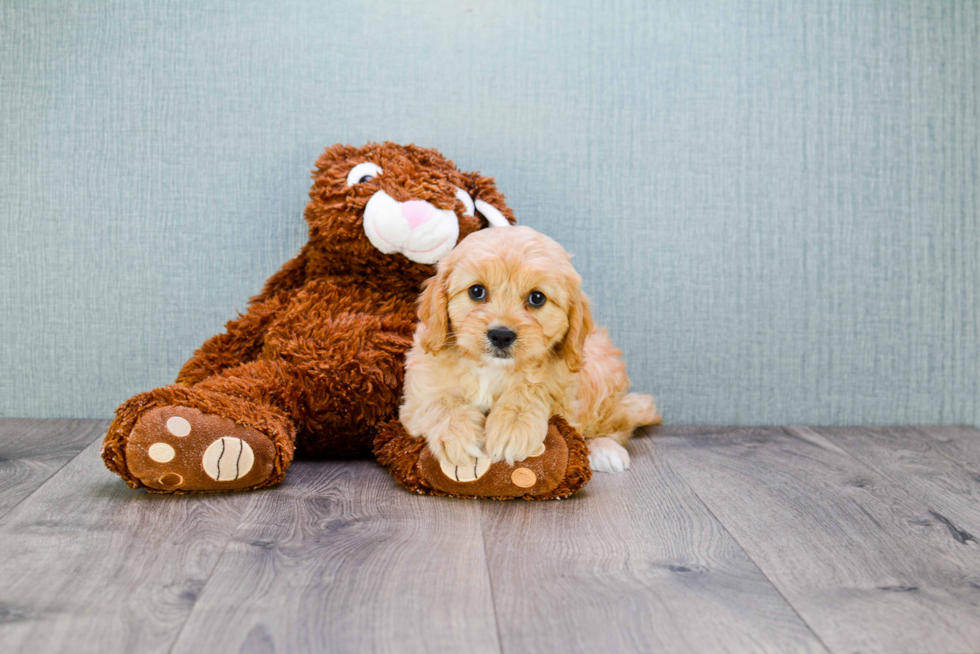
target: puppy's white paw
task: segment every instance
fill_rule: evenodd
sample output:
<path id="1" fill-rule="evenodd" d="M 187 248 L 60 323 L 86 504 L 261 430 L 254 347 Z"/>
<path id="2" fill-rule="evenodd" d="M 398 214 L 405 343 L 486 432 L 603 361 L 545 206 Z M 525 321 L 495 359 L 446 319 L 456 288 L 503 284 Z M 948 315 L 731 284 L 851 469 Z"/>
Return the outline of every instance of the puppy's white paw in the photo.
<path id="1" fill-rule="evenodd" d="M 602 437 L 588 440 L 590 465 L 594 471 L 603 472 L 622 472 L 630 468 L 630 456 L 626 449 L 611 438 Z"/>

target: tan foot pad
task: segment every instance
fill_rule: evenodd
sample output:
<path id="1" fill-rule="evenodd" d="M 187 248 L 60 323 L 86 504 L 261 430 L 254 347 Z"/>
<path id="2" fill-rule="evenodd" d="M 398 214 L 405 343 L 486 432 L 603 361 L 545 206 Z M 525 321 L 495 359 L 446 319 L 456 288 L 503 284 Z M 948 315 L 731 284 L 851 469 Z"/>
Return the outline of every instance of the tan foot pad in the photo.
<path id="1" fill-rule="evenodd" d="M 471 498 L 504 499 L 555 499 L 569 496 L 581 488 L 591 477 L 587 448 L 582 437 L 561 418 L 556 416 L 551 419 L 544 445 L 531 457 L 512 466 L 502 462 L 490 464 L 485 460 L 477 460 L 473 467 L 458 467 L 441 464 L 425 445 L 425 440 L 411 437 L 397 421 L 383 426 L 375 442 L 374 452 L 381 464 L 389 468 L 396 480 L 407 488 L 419 493 Z"/>
<path id="2" fill-rule="evenodd" d="M 164 491 L 212 491 L 245 489 L 260 484 L 272 474 L 275 454 L 274 444 L 262 433 L 228 419 L 183 406 L 169 406 L 152 409 L 141 416 L 125 445 L 126 464 L 130 472 L 149 488 Z"/>

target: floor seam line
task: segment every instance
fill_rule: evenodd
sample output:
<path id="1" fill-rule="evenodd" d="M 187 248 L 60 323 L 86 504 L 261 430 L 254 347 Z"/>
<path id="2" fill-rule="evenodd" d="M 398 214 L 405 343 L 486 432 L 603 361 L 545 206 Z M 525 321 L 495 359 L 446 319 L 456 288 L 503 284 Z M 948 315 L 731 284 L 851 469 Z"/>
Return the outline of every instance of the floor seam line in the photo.
<path id="1" fill-rule="evenodd" d="M 972 476 L 974 474 L 971 470 L 967 469 L 961 461 L 946 453 L 945 450 L 937 446 L 942 445 L 942 441 L 937 441 L 934 437 L 929 434 L 928 427 L 916 426 L 909 426 L 910 429 L 923 437 L 931 443 L 937 444 L 932 450 L 967 474 Z M 975 431 L 977 430 L 971 426 L 965 426 Z"/>
<path id="2" fill-rule="evenodd" d="M 897 489 L 902 489 L 902 484 L 891 474 L 842 445 L 828 437 L 821 434 L 855 461 L 876 474 Z M 964 517 L 961 509 L 947 504 L 943 512 L 951 515 L 957 519 L 957 523 L 961 525 L 965 523 L 968 527 L 975 528 L 976 524 L 975 519 L 968 515 Z M 971 475 L 972 473 L 961 465 L 958 461 L 942 452 L 938 452 L 939 456 L 966 474 Z M 928 508 L 936 503 L 932 501 L 927 501 L 924 495 L 918 495 L 914 498 L 923 505 L 926 511 L 932 513 L 934 509 Z M 909 427 L 915 432 L 925 439 L 932 440 L 926 431 L 915 427 Z M 872 428 L 858 427 L 854 429 L 884 430 L 888 429 L 903 428 L 904 426 L 890 427 Z M 784 430 L 794 429 L 791 427 L 783 427 Z"/>
<path id="3" fill-rule="evenodd" d="M 480 532 L 488 583 L 491 597 L 491 603 L 493 610 L 495 629 L 497 634 L 498 644 L 498 652 L 504 653 L 503 643 L 501 635 L 500 622 L 497 610 L 496 596 L 494 592 L 493 583 L 493 577 L 490 568 L 490 561 L 487 550 L 486 535 L 483 526 L 483 503 L 488 500 L 477 500 L 478 504 L 478 513 Z"/>
<path id="4" fill-rule="evenodd" d="M 255 500 L 253 495 L 250 499 L 250 503 L 242 518 L 229 535 L 206 578 L 202 584 L 189 609 L 168 650 L 168 654 L 172 654 L 180 638 L 195 610 L 198 602 L 215 572 L 218 568 L 235 536 L 239 531 L 242 524 L 250 511 L 254 508 Z"/>
<path id="5" fill-rule="evenodd" d="M 867 468 L 879 475 L 891 483 L 897 485 L 897 482 L 887 473 L 872 463 L 865 460 L 853 452 L 848 448 L 834 440 L 830 437 L 820 433 L 815 432 L 832 443 L 849 457 L 862 466 Z M 792 431 L 795 427 L 781 427 L 781 429 L 787 433 L 787 435 L 793 438 L 800 438 Z M 806 428 L 816 431 L 817 428 L 808 427 Z M 864 429 L 862 426 L 855 429 Z"/>
<path id="6" fill-rule="evenodd" d="M 824 435 L 820 435 L 830 441 L 838 448 L 857 463 L 878 475 L 897 488 L 901 488 L 901 484 L 890 474 L 873 463 L 854 453 L 852 450 Z M 790 436 L 794 438 L 799 438 L 791 432 L 794 427 L 780 427 Z M 955 465 L 955 460 L 944 457 L 941 453 L 939 454 Z M 923 501 L 922 503 L 927 505 L 931 503 Z M 864 429 L 862 426 L 855 429 Z M 887 428 L 875 428 L 878 429 L 889 429 Z M 970 472 L 963 470 L 968 474 Z M 962 466 L 958 466 L 962 470 Z"/>
<path id="7" fill-rule="evenodd" d="M 55 470 L 35 488 L 22 498 L 5 510 L 0 515 L 0 526 L 5 518 L 14 510 L 44 487 L 67 466 L 81 456 L 101 438 L 103 438 L 108 431 L 100 431 L 98 435 L 89 443 Z"/>
<path id="8" fill-rule="evenodd" d="M 668 456 L 664 462 L 688 487 L 698 501 L 731 539 L 770 585 L 778 594 L 828 654 L 833 654 L 834 652 L 810 624 L 799 612 L 778 586 L 774 580 L 767 575 L 756 560 L 714 512 L 684 475 L 675 467 L 671 463 Z"/>

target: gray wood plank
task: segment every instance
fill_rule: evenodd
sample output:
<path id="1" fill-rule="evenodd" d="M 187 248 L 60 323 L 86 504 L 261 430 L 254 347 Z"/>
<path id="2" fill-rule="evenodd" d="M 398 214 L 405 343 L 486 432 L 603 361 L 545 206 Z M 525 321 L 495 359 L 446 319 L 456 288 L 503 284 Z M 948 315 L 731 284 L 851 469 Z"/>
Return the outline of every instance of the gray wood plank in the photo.
<path id="1" fill-rule="evenodd" d="M 0 418 L 0 519 L 92 442 L 104 434 L 109 424 L 107 420 L 45 420 Z"/>
<path id="2" fill-rule="evenodd" d="M 178 652 L 304 652 L 499 652 L 497 633 L 480 527 L 478 502 L 418 496 L 401 489 L 374 461 L 294 463 L 285 483 L 273 493 L 264 494 L 249 510 L 198 601 L 173 651 Z"/>
<path id="3" fill-rule="evenodd" d="M 625 474 L 597 474 L 586 488 L 568 501 L 545 503 L 510 502 L 482 505 L 484 534 L 504 652 L 818 652 L 827 651 L 776 590 L 654 447 L 654 438 L 632 440 L 633 468 Z"/>
<path id="4" fill-rule="evenodd" d="M 960 652 L 980 650 L 980 557 L 976 542 L 959 540 L 929 512 L 934 505 L 894 482 L 818 434 L 806 431 L 793 435 L 779 428 L 741 429 L 683 429 L 667 427 L 654 442 L 656 452 L 668 460 L 828 647 L 835 652 Z"/>
<path id="5" fill-rule="evenodd" d="M 972 476 L 975 482 L 980 483 L 980 429 L 968 426 L 942 426 L 940 427 L 927 427 L 919 428 L 919 431 L 932 440 L 934 449 L 948 458 L 954 460 Z"/>
<path id="6" fill-rule="evenodd" d="M 0 529 L 0 652 L 168 652 L 241 516 L 263 493 L 186 496 L 161 496 L 128 489 L 119 478 L 106 470 L 99 455 L 100 442 L 95 442 L 4 517 Z"/>
<path id="7" fill-rule="evenodd" d="M 964 542 L 980 538 L 980 471 L 964 453 L 962 445 L 973 445 L 951 429 L 941 427 L 920 429 L 911 427 L 863 428 L 796 428 L 787 428 L 792 434 L 813 435 L 825 438 L 930 506 L 929 513 L 938 522 L 947 526 L 951 534 Z M 974 440 L 980 444 L 980 432 L 973 430 Z"/>

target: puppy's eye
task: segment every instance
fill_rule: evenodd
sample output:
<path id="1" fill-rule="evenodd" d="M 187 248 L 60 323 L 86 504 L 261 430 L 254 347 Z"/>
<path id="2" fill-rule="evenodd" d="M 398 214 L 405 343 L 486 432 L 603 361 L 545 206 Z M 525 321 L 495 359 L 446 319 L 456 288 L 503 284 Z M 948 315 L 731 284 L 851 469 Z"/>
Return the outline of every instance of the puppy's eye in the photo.
<path id="1" fill-rule="evenodd" d="M 378 165 L 371 162 L 363 162 L 353 167 L 347 177 L 347 186 L 368 182 L 375 177 L 381 175 L 383 171 Z"/>
<path id="2" fill-rule="evenodd" d="M 546 296 L 542 293 L 538 291 L 532 291 L 529 295 L 527 300 L 529 305 L 533 307 L 538 308 L 544 305 L 546 301 Z"/>
<path id="3" fill-rule="evenodd" d="M 487 293 L 485 287 L 481 285 L 477 284 L 472 286 L 468 289 L 468 293 L 470 298 L 475 301 L 483 301 L 487 298 Z"/>

